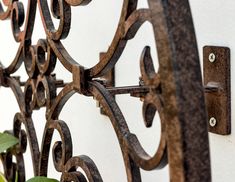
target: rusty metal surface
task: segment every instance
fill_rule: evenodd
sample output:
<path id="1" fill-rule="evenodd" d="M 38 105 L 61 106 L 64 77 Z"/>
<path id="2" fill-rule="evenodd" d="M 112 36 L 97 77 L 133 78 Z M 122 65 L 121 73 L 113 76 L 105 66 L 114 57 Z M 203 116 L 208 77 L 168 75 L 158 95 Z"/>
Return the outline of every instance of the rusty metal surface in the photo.
<path id="1" fill-rule="evenodd" d="M 15 114 L 14 123 L 12 134 L 20 139 L 20 144 L 14 148 L 1 155 L 7 179 L 14 180 L 17 170 L 19 175 L 19 181 L 23 181 L 27 178 L 24 165 L 24 154 L 28 146 L 31 150 L 34 172 L 35 176 L 47 176 L 49 154 L 52 155 L 55 169 L 61 173 L 61 181 L 103 181 L 98 169 L 93 160 L 84 155 L 74 156 L 72 152 L 72 143 L 70 131 L 65 121 L 60 120 L 60 114 L 64 105 L 74 93 L 94 98 L 98 101 L 106 115 L 109 117 L 117 136 L 123 156 L 128 182 L 141 182 L 140 169 L 149 170 L 160 169 L 169 164 L 170 182 L 211 182 L 209 147 L 208 142 L 207 123 L 201 74 L 196 41 L 189 4 L 187 0 L 148 0 L 149 8 L 145 9 L 137 9 L 138 0 L 124 0 L 120 19 L 115 35 L 108 50 L 100 55 L 100 59 L 94 67 L 86 68 L 79 64 L 79 60 L 74 60 L 60 41 L 68 36 L 71 24 L 71 7 L 92 3 L 91 0 L 28 0 L 28 7 L 24 7 L 21 1 L 3 0 L 0 5 L 0 19 L 12 21 L 12 33 L 19 46 L 15 58 L 10 65 L 0 66 L 0 82 L 1 86 L 10 88 L 14 93 L 20 108 L 20 112 Z M 113 69 L 124 49 L 128 40 L 134 38 L 136 33 L 141 26 L 146 20 L 152 24 L 157 47 L 159 63 L 159 70 L 154 70 L 150 47 L 146 46 L 143 50 L 140 60 L 141 79 L 139 85 L 116 88 L 112 85 L 106 85 L 102 78 Z M 161 137 L 158 148 L 153 156 L 146 153 L 135 134 L 130 132 L 126 120 L 114 98 L 114 94 L 128 94 L 135 97 L 140 97 L 143 104 L 143 120 L 147 128 L 151 127 L 155 113 L 158 112 L 161 120 Z M 43 107 L 46 108 L 46 123 L 42 143 L 38 141 L 32 118 L 32 112 Z M 31 41 L 36 11 L 39 11 L 47 39 L 41 39 L 36 43 Z M 57 62 L 61 62 L 68 72 L 72 73 L 73 79 L 70 83 L 65 83 L 61 80 L 57 80 L 53 71 Z M 19 77 L 11 76 L 24 64 L 29 79 L 21 81 Z M 61 140 L 54 143 L 52 137 L 55 130 L 60 134 Z M 53 25 L 52 17 L 58 19 L 60 23 L 57 29 Z M 63 87 L 57 95 L 57 87 Z M 12 161 L 12 156 L 16 156 L 16 161 Z M 49 2 L 53 8 L 49 10 Z M 82 168 L 85 173 L 78 171 Z"/>
<path id="2" fill-rule="evenodd" d="M 231 101 L 230 70 L 230 49 L 226 47 L 208 46 L 203 47 L 203 53 L 204 75 L 204 85 L 208 88 L 205 94 L 207 108 L 208 116 L 209 130 L 210 132 L 222 135 L 227 135 L 231 133 L 231 106 L 230 99 Z M 216 121 L 216 123 L 209 124 L 211 118 L 214 118 Z M 209 58 L 210 59 L 214 60 L 214 62 L 210 62 Z M 211 58 L 208 56 L 212 56 Z"/>

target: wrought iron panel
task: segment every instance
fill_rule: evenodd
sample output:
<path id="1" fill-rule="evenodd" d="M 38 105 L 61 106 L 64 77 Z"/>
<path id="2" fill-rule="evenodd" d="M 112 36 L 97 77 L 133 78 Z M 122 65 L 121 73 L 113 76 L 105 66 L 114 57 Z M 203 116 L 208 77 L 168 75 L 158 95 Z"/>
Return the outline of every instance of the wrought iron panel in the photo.
<path id="1" fill-rule="evenodd" d="M 94 160 L 84 155 L 76 156 L 72 155 L 72 143 L 70 131 L 65 121 L 60 120 L 60 114 L 65 104 L 73 94 L 79 94 L 89 97 L 93 97 L 98 100 L 104 113 L 109 117 L 119 142 L 125 165 L 128 182 L 136 182 L 141 181 L 140 169 L 149 170 L 160 169 L 169 164 L 170 174 L 170 181 L 179 182 L 183 181 L 194 182 L 210 181 L 210 162 L 207 127 L 207 123 L 201 74 L 196 41 L 189 4 L 187 0 L 148 0 L 149 9 L 137 9 L 137 0 L 123 0 L 122 10 L 116 33 L 107 51 L 101 54 L 99 62 L 91 68 L 85 68 L 78 60 L 74 60 L 60 41 L 68 36 L 71 25 L 71 7 L 91 4 L 91 0 L 29 0 L 26 8 L 20 0 L 2 0 L 0 6 L 0 20 L 11 21 L 11 29 L 16 42 L 19 42 L 19 47 L 15 57 L 9 65 L 0 65 L 0 85 L 13 91 L 20 109 L 15 115 L 13 129 L 9 132 L 20 139 L 20 143 L 12 149 L 1 155 L 7 179 L 14 180 L 17 170 L 19 177 L 19 181 L 25 181 L 24 155 L 26 148 L 30 146 L 35 176 L 47 176 L 49 155 L 53 155 L 54 168 L 61 173 L 60 181 L 103 181 Z M 139 29 L 146 21 L 150 22 L 153 28 L 157 48 L 159 64 L 159 70 L 154 69 L 149 46 L 145 46 L 140 59 L 141 80 L 138 86 L 118 87 L 106 83 L 105 76 L 114 68 L 127 44 L 128 40 L 134 38 Z M 147 154 L 134 133 L 130 133 L 126 120 L 114 98 L 115 94 L 124 94 L 129 93 L 135 97 L 140 97 L 143 104 L 143 120 L 147 128 L 151 127 L 155 113 L 159 113 L 161 121 L 161 136 L 160 143 L 156 152 L 153 156 Z M 42 144 L 37 140 L 32 114 L 34 110 L 46 107 L 46 121 Z M 34 28 L 36 11 L 40 12 L 41 19 L 45 31 L 46 39 L 40 39 L 36 44 L 31 41 Z M 68 72 L 72 73 L 73 79 L 69 84 L 55 78 L 53 71 L 57 62 L 60 62 Z M 12 75 L 24 64 L 29 80 L 22 81 Z M 58 131 L 62 140 L 52 143 L 53 132 Z M 58 29 L 54 26 L 53 19 L 59 19 Z M 57 94 L 57 87 L 62 87 L 61 91 Z M 12 161 L 12 156 L 16 157 L 16 162 Z M 81 173 L 80 168 L 86 173 Z M 53 153 L 49 153 L 51 147 Z M 51 2 L 51 9 L 48 7 Z"/>

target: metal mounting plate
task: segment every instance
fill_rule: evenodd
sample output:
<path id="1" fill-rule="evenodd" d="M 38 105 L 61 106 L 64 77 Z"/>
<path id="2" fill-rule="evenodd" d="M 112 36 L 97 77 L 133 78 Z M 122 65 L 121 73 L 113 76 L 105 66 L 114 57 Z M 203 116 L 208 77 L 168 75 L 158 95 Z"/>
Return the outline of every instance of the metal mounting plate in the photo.
<path id="1" fill-rule="evenodd" d="M 208 123 L 210 132 L 222 135 L 227 135 L 231 133 L 231 107 L 230 74 L 230 49 L 226 47 L 206 46 L 203 49 L 203 62 L 204 74 L 205 96 L 206 101 L 208 116 Z"/>

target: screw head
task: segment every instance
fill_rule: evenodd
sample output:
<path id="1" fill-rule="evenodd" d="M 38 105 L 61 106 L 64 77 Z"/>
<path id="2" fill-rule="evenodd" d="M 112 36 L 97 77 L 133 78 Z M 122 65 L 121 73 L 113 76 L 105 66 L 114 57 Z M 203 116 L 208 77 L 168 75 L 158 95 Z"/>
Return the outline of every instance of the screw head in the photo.
<path id="1" fill-rule="evenodd" d="M 209 121 L 209 123 L 211 127 L 215 127 L 217 123 L 216 119 L 213 117 L 211 117 Z"/>
<path id="2" fill-rule="evenodd" d="M 215 54 L 214 53 L 210 53 L 208 58 L 211 63 L 215 62 L 216 58 Z"/>

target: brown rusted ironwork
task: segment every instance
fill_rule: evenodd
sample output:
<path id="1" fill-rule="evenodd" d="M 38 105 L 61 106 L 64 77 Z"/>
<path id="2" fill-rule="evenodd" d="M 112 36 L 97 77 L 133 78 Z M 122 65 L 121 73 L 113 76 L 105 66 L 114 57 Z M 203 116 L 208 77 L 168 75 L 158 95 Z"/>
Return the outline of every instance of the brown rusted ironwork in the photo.
<path id="1" fill-rule="evenodd" d="M 187 0 L 148 0 L 149 8 L 143 9 L 137 9 L 137 0 L 124 0 L 120 20 L 115 35 L 108 50 L 100 55 L 100 59 L 94 67 L 86 68 L 71 57 L 61 41 L 68 36 L 71 24 L 71 6 L 87 5 L 92 0 L 53 0 L 49 2 L 45 0 L 28 0 L 28 7 L 24 7 L 21 1 L 14 0 L 2 0 L 0 6 L 0 20 L 10 19 L 14 38 L 20 44 L 14 60 L 6 67 L 0 66 L 0 82 L 1 86 L 10 88 L 14 93 L 19 105 L 20 112 L 15 114 L 13 129 L 11 133 L 20 139 L 20 144 L 1 155 L 7 179 L 14 180 L 16 170 L 19 176 L 19 181 L 25 181 L 24 154 L 28 145 L 31 151 L 35 176 L 47 176 L 49 152 L 51 147 L 55 169 L 61 173 L 61 181 L 103 181 L 94 160 L 85 155 L 73 156 L 72 151 L 72 142 L 69 129 L 65 121 L 60 120 L 60 114 L 64 105 L 73 94 L 77 93 L 89 97 L 93 97 L 98 101 L 106 115 L 109 117 L 117 136 L 123 156 L 128 182 L 141 182 L 140 169 L 149 170 L 160 169 L 169 164 L 170 181 L 175 182 L 211 182 L 209 149 L 208 142 L 207 123 L 201 74 L 196 41 L 189 4 Z M 136 33 L 141 26 L 146 20 L 152 24 L 157 47 L 159 63 L 159 70 L 154 70 L 149 47 L 144 48 L 140 61 L 141 78 L 140 85 L 116 88 L 111 84 L 107 85 L 101 78 L 113 69 L 124 49 L 128 40 L 134 38 Z M 115 100 L 113 95 L 130 93 L 133 97 L 140 97 L 143 104 L 143 119 L 146 127 L 151 127 L 155 113 L 158 112 L 161 120 L 161 139 L 156 153 L 152 156 L 147 154 L 134 133 L 130 132 L 124 116 Z M 46 123 L 42 143 L 38 143 L 32 118 L 33 110 L 46 107 Z M 36 11 L 39 11 L 47 39 L 40 39 L 36 44 L 31 41 Z M 74 76 L 69 84 L 55 78 L 53 71 L 58 61 Z M 11 76 L 18 70 L 23 63 L 28 75 L 28 80 L 22 81 L 17 77 Z M 52 144 L 52 137 L 55 130 L 60 134 L 61 140 Z M 57 29 L 53 25 L 52 17 L 58 19 L 60 23 Z M 56 88 L 63 87 L 57 95 Z M 17 159 L 14 163 L 12 159 L 13 155 Z M 48 8 L 50 2 L 52 9 Z M 24 9 L 27 11 L 24 17 Z M 83 169 L 84 173 L 78 170 Z"/>
<path id="2" fill-rule="evenodd" d="M 211 88 L 205 94 L 207 108 L 208 114 L 208 122 L 209 122 L 213 119 L 211 124 L 209 123 L 209 131 L 214 133 L 223 135 L 227 135 L 231 133 L 231 105 L 230 100 L 231 96 L 230 81 L 230 49 L 226 47 L 209 46 L 205 46 L 203 49 L 204 79 L 204 83 L 207 88 Z"/>

